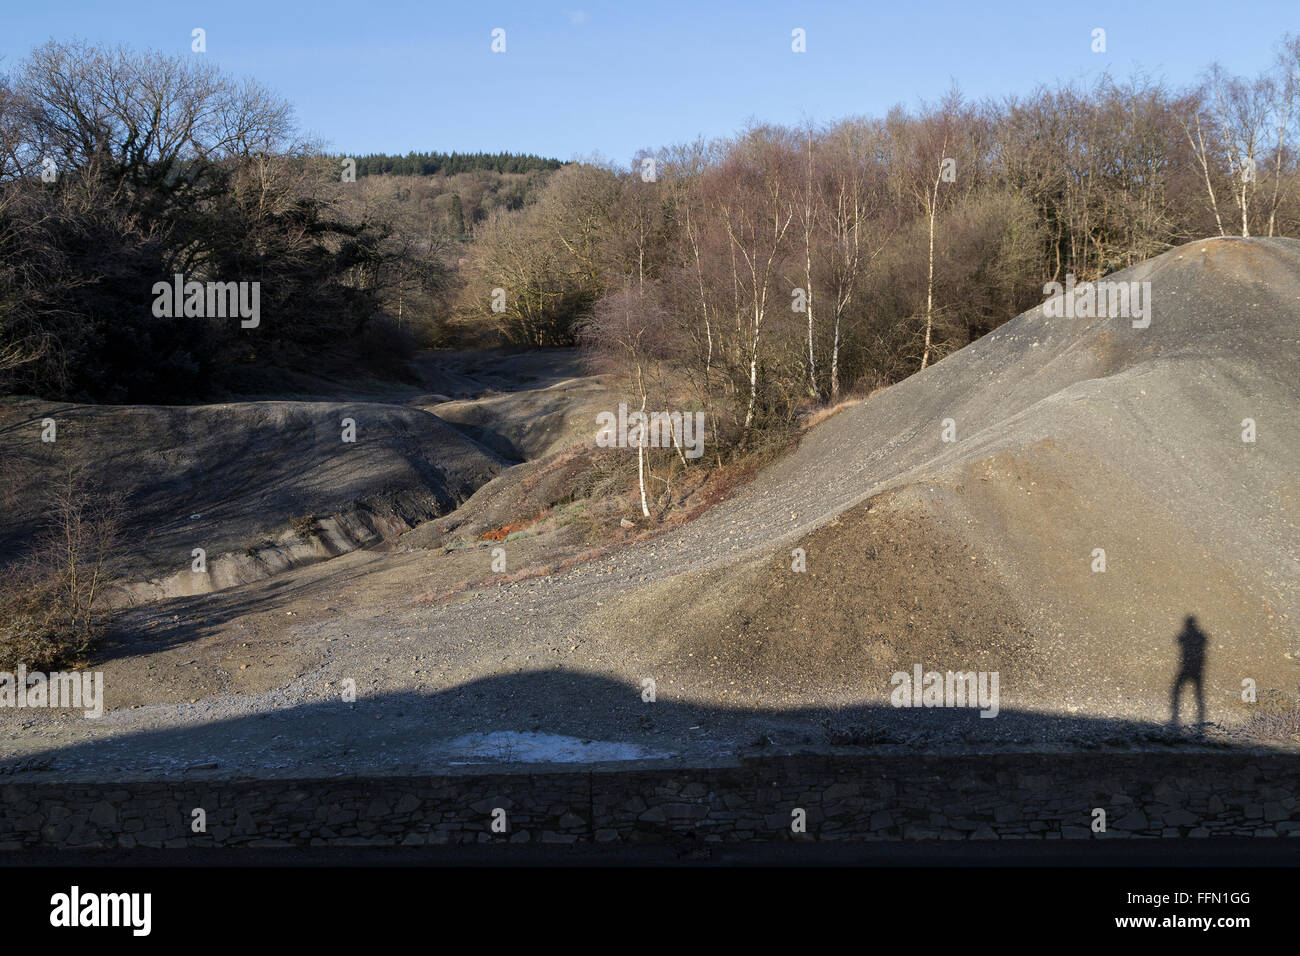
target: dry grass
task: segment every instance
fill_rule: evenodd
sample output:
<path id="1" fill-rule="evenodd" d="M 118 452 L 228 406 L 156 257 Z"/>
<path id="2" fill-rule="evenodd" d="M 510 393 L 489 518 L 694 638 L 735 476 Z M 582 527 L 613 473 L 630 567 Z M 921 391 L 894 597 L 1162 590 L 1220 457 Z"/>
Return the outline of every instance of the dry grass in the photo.
<path id="1" fill-rule="evenodd" d="M 802 423 L 802 428 L 807 431 L 847 409 L 861 404 L 866 399 L 855 397 L 840 402 L 832 406 L 826 406 L 813 410 Z"/>
<path id="2" fill-rule="evenodd" d="M 318 529 L 318 516 L 314 514 L 306 514 L 290 517 L 290 524 L 292 529 L 298 537 L 304 540 L 310 538 Z"/>
<path id="3" fill-rule="evenodd" d="M 1245 722 L 1243 729 L 1245 733 L 1252 737 L 1265 740 L 1300 742 L 1300 696 L 1289 699 L 1279 693 L 1261 700 Z"/>

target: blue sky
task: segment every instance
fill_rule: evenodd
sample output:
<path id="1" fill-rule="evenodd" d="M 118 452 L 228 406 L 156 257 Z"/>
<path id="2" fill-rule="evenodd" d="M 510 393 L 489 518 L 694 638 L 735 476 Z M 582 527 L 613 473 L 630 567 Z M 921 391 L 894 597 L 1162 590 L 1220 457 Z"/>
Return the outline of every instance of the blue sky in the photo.
<path id="1" fill-rule="evenodd" d="M 638 148 L 734 133 L 750 118 L 785 123 L 884 113 L 892 104 L 939 98 L 953 80 L 973 98 L 1029 92 L 1035 85 L 1095 75 L 1106 69 L 1121 77 L 1137 69 L 1181 86 L 1216 59 L 1233 72 L 1254 74 L 1271 59 L 1276 38 L 1300 30 L 1298 0 L 1104 0 L 1068 6 L 1055 0 L 901 0 L 842 3 L 767 2 L 697 3 L 573 0 L 522 2 L 248 2 L 57 2 L 8 4 L 0 37 L 0 54 L 9 68 L 41 41 L 77 37 L 189 55 L 193 27 L 207 30 L 207 57 L 234 74 L 254 76 L 294 103 L 302 126 L 342 153 L 472 150 L 530 152 L 567 159 L 597 155 L 625 163 Z M 1091 52 L 1091 30 L 1106 29 L 1107 53 Z M 506 29 L 506 53 L 491 53 L 491 30 Z M 806 30 L 807 53 L 791 52 L 791 30 Z"/>

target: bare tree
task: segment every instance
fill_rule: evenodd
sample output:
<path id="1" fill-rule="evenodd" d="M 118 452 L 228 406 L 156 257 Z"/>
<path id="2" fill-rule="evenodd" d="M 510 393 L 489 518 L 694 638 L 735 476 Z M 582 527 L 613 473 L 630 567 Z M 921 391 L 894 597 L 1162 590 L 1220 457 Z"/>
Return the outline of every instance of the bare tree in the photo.
<path id="1" fill-rule="evenodd" d="M 711 303 L 710 278 L 706 276 L 704 238 L 701 232 L 701 222 L 706 218 L 699 185 L 711 158 L 710 149 L 701 141 L 667 149 L 662 170 L 667 195 L 668 215 L 678 232 L 679 248 L 676 273 L 682 292 L 681 299 L 688 303 L 681 308 L 679 318 L 684 327 L 683 341 L 693 342 L 693 360 L 687 363 L 687 376 L 698 375 L 698 393 L 708 413 L 717 465 L 721 466 L 721 449 L 718 440 L 718 420 L 714 389 L 715 352 L 719 347 L 720 329 L 715 330 L 715 309 Z"/>
<path id="2" fill-rule="evenodd" d="M 1300 88 L 1300 36 L 1288 36 L 1281 42 L 1273 69 L 1274 76 L 1272 86 L 1275 96 L 1271 112 L 1276 135 L 1273 151 L 1272 189 L 1269 201 L 1267 234 L 1270 238 L 1275 234 L 1277 213 L 1286 196 L 1287 189 L 1283 184 L 1283 169 L 1290 154 L 1287 139 L 1296 121 L 1296 101 Z"/>
<path id="3" fill-rule="evenodd" d="M 11 669 L 17 662 L 40 667 L 74 661 L 92 646 L 111 616 L 103 595 L 111 583 L 118 544 L 121 515 L 121 498 L 94 489 L 87 474 L 74 467 L 66 468 L 49 495 L 45 524 L 24 565 L 0 584 L 0 665 Z"/>
<path id="4" fill-rule="evenodd" d="M 0 340 L 0 374 L 38 360 L 42 354 L 42 350 L 30 350 L 19 343 L 7 343 Z M 0 335 L 4 330 L 0 329 Z"/>
<path id="5" fill-rule="evenodd" d="M 1236 179 L 1234 197 L 1240 210 L 1242 237 L 1250 236 L 1250 199 L 1256 188 L 1258 176 L 1258 158 L 1275 93 L 1273 81 L 1266 76 L 1250 81 L 1230 76 L 1217 64 L 1210 69 L 1209 84 L 1212 93 L 1216 126 L 1222 139 Z"/>
<path id="6" fill-rule="evenodd" d="M 173 166 L 188 158 L 216 159 L 265 153 L 291 145 L 293 110 L 254 81 L 236 82 L 201 60 L 70 42 L 51 41 L 33 51 L 22 66 L 18 87 L 33 124 L 41 130 L 64 169 L 80 169 L 104 158 L 139 182 L 174 175 Z"/>
<path id="7" fill-rule="evenodd" d="M 1206 130 L 1202 117 L 1203 113 L 1203 92 L 1199 91 L 1189 97 L 1187 103 L 1179 113 L 1179 120 L 1202 176 L 1210 204 L 1220 236 L 1226 235 L 1211 175 L 1211 168 L 1213 164 L 1212 141 Z"/>
<path id="8" fill-rule="evenodd" d="M 790 152 L 780 131 L 767 127 L 755 127 L 743 136 L 708 182 L 714 207 L 728 238 L 736 267 L 733 273 L 737 326 L 742 332 L 743 348 L 748 371 L 748 395 L 741 433 L 747 435 L 755 420 L 762 355 L 762 335 L 787 233 L 796 213 L 792 190 L 788 189 Z"/>
<path id="9" fill-rule="evenodd" d="M 664 360 L 674 352 L 670 341 L 672 324 L 669 316 L 658 300 L 657 290 L 629 283 L 625 287 L 603 297 L 579 325 L 579 341 L 596 368 L 617 373 L 634 389 L 642 416 L 646 416 L 652 394 L 660 388 Z M 649 432 L 644 420 L 637 431 L 638 483 L 642 516 L 650 517 L 647 483 L 651 476 L 648 458 Z M 672 440 L 677 444 L 678 436 L 674 433 Z"/>
<path id="10" fill-rule="evenodd" d="M 879 130 L 862 121 L 850 121 L 837 126 L 827 137 L 832 188 L 824 221 L 829 240 L 828 256 L 830 264 L 829 292 L 834 310 L 830 362 L 830 397 L 832 402 L 837 401 L 841 390 L 840 369 L 845 317 L 853 303 L 864 271 L 881 252 L 887 239 L 883 237 L 871 248 L 869 209 L 876 175 L 874 154 L 881 135 Z"/>
<path id="11" fill-rule="evenodd" d="M 936 228 L 940 204 L 940 190 L 945 179 L 952 180 L 956 174 L 956 159 L 949 152 L 954 135 L 953 122 L 961 101 L 956 93 L 950 93 L 937 111 L 931 112 L 912 122 L 899 110 L 891 116 L 891 144 L 894 151 L 892 159 L 903 188 L 920 207 L 928 227 L 928 242 L 924 342 L 920 367 L 923 371 L 929 363 L 933 341 L 935 245 Z"/>
<path id="12" fill-rule="evenodd" d="M 807 326 L 808 386 L 810 396 L 816 401 L 821 401 L 820 389 L 817 380 L 815 345 L 815 304 L 813 267 L 814 237 L 818 230 L 822 200 L 816 181 L 814 131 L 811 121 L 806 121 L 803 131 L 803 165 L 804 179 L 803 200 L 800 212 L 800 220 L 803 237 L 803 258 L 804 304 Z"/>

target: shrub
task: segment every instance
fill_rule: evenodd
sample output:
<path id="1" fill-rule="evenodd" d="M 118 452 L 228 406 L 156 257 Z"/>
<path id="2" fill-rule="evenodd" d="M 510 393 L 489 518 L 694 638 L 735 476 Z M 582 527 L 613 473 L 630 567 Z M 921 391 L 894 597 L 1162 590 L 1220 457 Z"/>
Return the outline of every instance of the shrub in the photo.
<path id="1" fill-rule="evenodd" d="M 33 669 L 48 669 L 73 663 L 93 647 L 112 617 L 103 597 L 111 581 L 120 523 L 120 500 L 88 489 L 83 480 L 70 471 L 50 496 L 46 524 L 23 565 L 6 573 L 0 586 L 0 669 L 12 671 L 21 664 Z"/>

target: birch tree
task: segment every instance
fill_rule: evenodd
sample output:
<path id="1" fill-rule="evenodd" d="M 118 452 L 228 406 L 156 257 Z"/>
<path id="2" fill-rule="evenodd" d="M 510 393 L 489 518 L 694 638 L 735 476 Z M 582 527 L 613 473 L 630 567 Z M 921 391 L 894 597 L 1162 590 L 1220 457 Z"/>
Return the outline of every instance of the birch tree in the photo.
<path id="1" fill-rule="evenodd" d="M 1296 100 L 1300 90 L 1300 37 L 1287 36 L 1281 44 L 1274 66 L 1274 77 L 1273 88 L 1275 95 L 1272 112 L 1273 124 L 1276 134 L 1273 150 L 1272 189 L 1269 204 L 1267 236 L 1274 237 L 1278 210 L 1286 197 L 1287 189 L 1284 185 L 1284 166 L 1290 154 L 1288 147 L 1288 138 L 1296 121 Z"/>
<path id="2" fill-rule="evenodd" d="M 634 392 L 633 399 L 643 416 L 648 413 L 652 396 L 658 398 L 664 395 L 662 384 L 664 364 L 677 351 L 671 336 L 671 321 L 659 298 L 658 290 L 651 285 L 641 286 L 628 277 L 624 287 L 601 298 L 593 307 L 589 316 L 580 323 L 578 341 L 596 368 L 616 374 Z M 643 517 L 650 518 L 648 483 L 653 477 L 649 455 L 649 432 L 644 417 L 635 437 L 640 505 Z M 675 432 L 670 437 L 680 450 L 679 439 Z M 629 444 L 633 437 L 629 428 Z"/>
<path id="3" fill-rule="evenodd" d="M 828 293 L 833 311 L 829 389 L 831 402 L 838 400 L 841 389 L 840 372 L 844 322 L 865 271 L 884 248 L 884 237 L 872 247 L 868 215 L 873 186 L 877 175 L 875 168 L 875 149 L 879 139 L 879 131 L 863 122 L 846 122 L 835 128 L 828 137 L 828 159 L 832 189 L 824 222 L 829 241 L 827 252 L 829 263 Z"/>
<path id="4" fill-rule="evenodd" d="M 1198 167 L 1206 189 L 1209 202 L 1220 235 L 1225 237 L 1226 233 L 1212 179 L 1211 170 L 1214 157 L 1213 152 L 1212 137 L 1206 127 L 1208 121 L 1203 118 L 1203 92 L 1198 92 L 1190 98 L 1187 106 L 1180 112 L 1179 121 Z"/>
<path id="5" fill-rule="evenodd" d="M 1229 76 L 1217 63 L 1210 71 L 1210 88 L 1212 92 L 1216 124 L 1231 164 L 1234 177 L 1234 197 L 1240 212 L 1242 237 L 1250 237 L 1250 201 L 1257 184 L 1258 157 L 1267 125 L 1274 91 L 1271 79 L 1264 77 L 1251 81 Z"/>
<path id="6" fill-rule="evenodd" d="M 762 360 L 763 332 L 789 229 L 795 215 L 795 201 L 789 186 L 789 152 L 778 130 L 762 127 L 753 129 L 737 143 L 709 184 L 734 263 L 733 286 L 737 325 L 743 336 L 744 359 L 747 365 L 748 395 L 741 434 L 747 436 L 755 420 Z"/>

